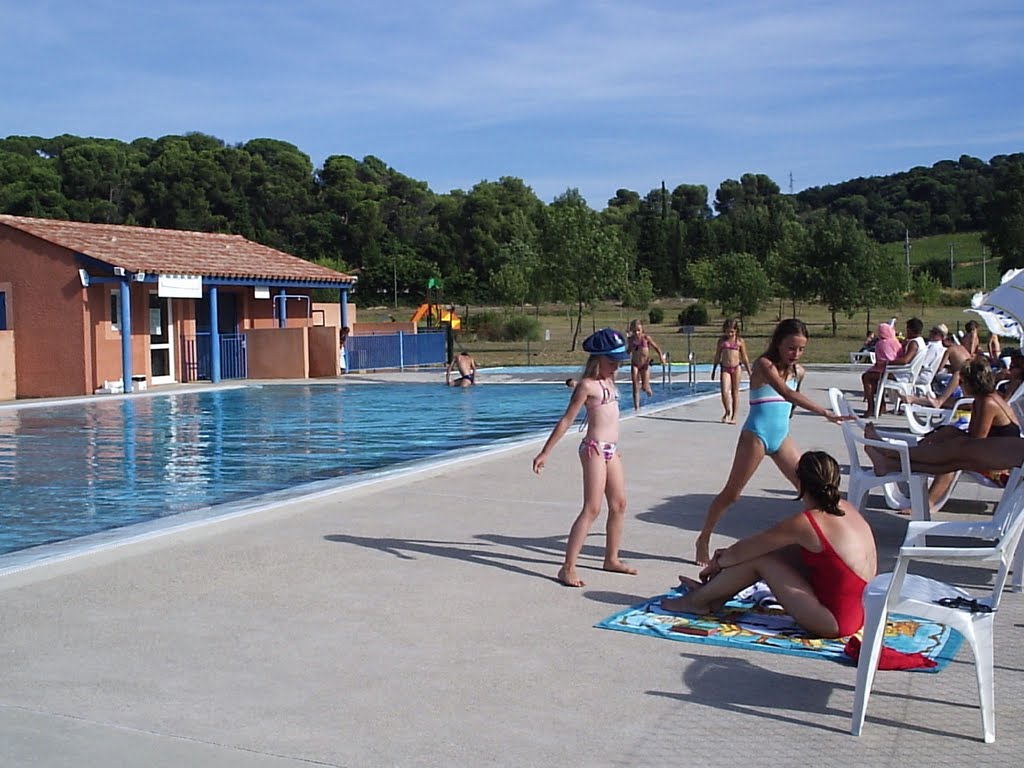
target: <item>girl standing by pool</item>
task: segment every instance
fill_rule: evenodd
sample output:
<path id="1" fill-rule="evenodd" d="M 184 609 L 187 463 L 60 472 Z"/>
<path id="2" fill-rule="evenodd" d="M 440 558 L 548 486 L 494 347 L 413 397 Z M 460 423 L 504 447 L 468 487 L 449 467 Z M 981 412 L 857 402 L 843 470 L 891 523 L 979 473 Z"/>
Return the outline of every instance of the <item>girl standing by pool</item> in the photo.
<path id="1" fill-rule="evenodd" d="M 744 340 L 739 336 L 739 322 L 734 319 L 728 319 L 724 323 L 714 358 L 711 379 L 714 380 L 716 368 L 721 367 L 720 389 L 724 412 L 721 422 L 736 425 L 736 416 L 738 409 L 741 366 L 750 377 L 750 365 Z"/>
<path id="2" fill-rule="evenodd" d="M 650 398 L 653 394 L 650 383 L 650 373 L 651 359 L 648 348 L 652 348 L 657 352 L 659 362 L 663 362 L 665 358 L 663 351 L 645 331 L 642 321 L 638 319 L 630 321 L 627 336 L 627 346 L 630 353 L 632 389 L 634 411 L 638 410 L 640 403 L 640 392 L 643 391 Z"/>
<path id="3" fill-rule="evenodd" d="M 608 501 L 608 512 L 603 570 L 634 575 L 636 571 L 618 559 L 626 509 L 624 470 L 617 446 L 619 435 L 619 395 L 613 378 L 619 364 L 630 359 L 625 340 L 617 331 L 605 327 L 584 340 L 583 349 L 590 353 L 584 372 L 576 384 L 565 412 L 555 426 L 540 452 L 533 460 L 533 472 L 540 474 L 552 449 L 573 423 L 581 407 L 586 409 L 587 432 L 578 449 L 583 475 L 583 507 L 572 526 L 567 542 L 564 562 L 558 573 L 558 580 L 565 586 L 581 587 L 586 585 L 576 574 L 576 562 L 591 527 L 600 513 L 602 494 Z"/>
<path id="4" fill-rule="evenodd" d="M 736 501 L 765 456 L 770 456 L 783 474 L 795 487 L 799 488 L 796 470 L 801 454 L 789 434 L 789 422 L 793 404 L 797 405 L 838 423 L 841 418 L 797 391 L 798 363 L 806 347 L 808 334 L 805 324 L 796 318 L 784 320 L 777 325 L 765 353 L 754 362 L 750 376 L 750 407 L 748 416 L 742 428 L 727 483 L 709 507 L 703 527 L 696 541 L 696 562 L 703 567 L 710 563 L 709 550 L 711 533 L 728 507 Z"/>

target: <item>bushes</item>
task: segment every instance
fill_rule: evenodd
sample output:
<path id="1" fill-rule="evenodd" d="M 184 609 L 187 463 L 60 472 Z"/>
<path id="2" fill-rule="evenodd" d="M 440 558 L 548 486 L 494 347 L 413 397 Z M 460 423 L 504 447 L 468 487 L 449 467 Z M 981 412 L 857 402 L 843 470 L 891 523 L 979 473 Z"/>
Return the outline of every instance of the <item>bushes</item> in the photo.
<path id="1" fill-rule="evenodd" d="M 679 325 L 683 326 L 690 325 L 707 325 L 709 318 L 709 313 L 706 305 L 700 302 L 698 302 L 688 306 L 681 311 L 678 316 Z"/>
<path id="2" fill-rule="evenodd" d="M 659 307 L 654 307 L 649 310 L 648 315 L 649 323 L 653 325 L 662 323 L 664 320 L 664 310 Z"/>
<path id="3" fill-rule="evenodd" d="M 464 328 L 474 334 L 477 339 L 484 341 L 539 341 L 542 335 L 540 322 L 537 318 L 524 315 L 513 315 L 505 317 L 495 312 L 480 312 L 467 319 Z"/>

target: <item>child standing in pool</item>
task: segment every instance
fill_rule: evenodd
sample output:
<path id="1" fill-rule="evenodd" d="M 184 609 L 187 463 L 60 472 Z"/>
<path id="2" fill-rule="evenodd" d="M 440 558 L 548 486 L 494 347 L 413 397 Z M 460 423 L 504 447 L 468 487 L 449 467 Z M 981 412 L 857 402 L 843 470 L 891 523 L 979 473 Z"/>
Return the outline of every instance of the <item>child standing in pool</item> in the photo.
<path id="1" fill-rule="evenodd" d="M 720 390 L 724 411 L 721 422 L 735 425 L 739 400 L 740 372 L 741 366 L 750 377 L 750 365 L 744 340 L 739 335 L 739 322 L 734 319 L 728 319 L 723 323 L 722 334 L 719 339 L 713 362 L 711 377 L 714 381 L 716 368 L 721 367 Z"/>
<path id="2" fill-rule="evenodd" d="M 814 402 L 797 390 L 799 367 L 798 363 L 806 347 L 808 334 L 805 324 L 796 318 L 779 322 L 764 354 L 755 360 L 751 370 L 749 395 L 750 409 L 741 431 L 732 466 L 726 485 L 711 503 L 702 529 L 696 541 L 696 563 L 702 566 L 710 564 L 709 549 L 711 533 L 727 508 L 736 501 L 765 456 L 770 456 L 783 474 L 796 488 L 800 488 L 796 472 L 801 453 L 788 433 L 792 406 L 797 405 L 834 422 L 840 422 L 842 418 Z"/>
<path id="3" fill-rule="evenodd" d="M 583 475 L 583 507 L 571 528 L 567 542 L 564 562 L 558 573 L 558 579 L 564 586 L 581 587 L 586 586 L 576 573 L 576 563 L 591 526 L 600 514 L 602 495 L 607 499 L 608 509 L 603 570 L 636 575 L 636 570 L 624 564 L 618 557 L 624 524 L 626 504 L 624 470 L 617 446 L 619 435 L 619 394 L 614 381 L 614 376 L 619 364 L 631 360 L 625 341 L 617 331 L 605 327 L 584 340 L 583 349 L 590 353 L 584 372 L 576 383 L 566 410 L 551 432 L 541 451 L 533 460 L 533 471 L 539 475 L 555 445 L 573 423 L 581 407 L 586 409 L 587 432 L 578 449 Z"/>

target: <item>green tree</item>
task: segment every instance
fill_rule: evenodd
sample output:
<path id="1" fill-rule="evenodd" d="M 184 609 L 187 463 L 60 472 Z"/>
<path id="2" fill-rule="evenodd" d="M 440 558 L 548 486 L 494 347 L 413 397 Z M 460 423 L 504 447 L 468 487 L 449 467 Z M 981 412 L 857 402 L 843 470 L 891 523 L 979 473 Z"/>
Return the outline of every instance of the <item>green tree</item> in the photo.
<path id="1" fill-rule="evenodd" d="M 771 283 L 765 270 L 753 255 L 745 253 L 727 253 L 715 260 L 696 262 L 690 265 L 689 276 L 692 283 L 699 288 L 701 298 L 717 303 L 725 315 L 738 315 L 741 319 L 757 313 L 771 296 Z"/>
<path id="2" fill-rule="evenodd" d="M 837 312 L 843 311 L 850 315 L 868 302 L 872 283 L 876 278 L 874 271 L 877 265 L 874 244 L 853 218 L 830 215 L 818 216 L 808 227 L 809 236 L 805 246 L 804 261 L 809 268 L 814 292 L 831 313 L 833 337 L 837 332 Z"/>
<path id="3" fill-rule="evenodd" d="M 991 249 L 994 256 L 999 258 L 1002 272 L 1024 266 L 1024 156 L 1016 156 L 1023 159 L 1009 161 L 1000 165 L 997 173 L 994 192 L 986 210 L 989 225 L 983 236 L 983 243 Z"/>
<path id="4" fill-rule="evenodd" d="M 572 329 L 572 350 L 576 349 L 581 330 L 584 310 L 607 296 L 621 292 L 627 278 L 625 256 L 616 232 L 602 223 L 600 216 L 579 199 L 563 196 L 552 203 L 544 239 L 544 272 L 551 277 L 552 294 L 556 299 L 574 303 L 578 311 Z"/>
<path id="5" fill-rule="evenodd" d="M 942 291 L 942 285 L 940 281 L 930 273 L 923 271 L 919 271 L 915 277 L 913 288 L 911 294 L 911 298 L 920 305 L 923 315 L 925 306 L 934 306 L 938 301 Z"/>

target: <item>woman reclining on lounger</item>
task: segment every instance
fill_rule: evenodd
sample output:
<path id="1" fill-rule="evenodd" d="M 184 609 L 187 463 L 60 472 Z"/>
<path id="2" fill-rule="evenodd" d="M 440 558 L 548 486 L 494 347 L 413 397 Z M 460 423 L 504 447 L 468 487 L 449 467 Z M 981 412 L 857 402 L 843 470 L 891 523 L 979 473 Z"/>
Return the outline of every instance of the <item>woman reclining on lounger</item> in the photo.
<path id="1" fill-rule="evenodd" d="M 796 623 L 815 636 L 827 638 L 847 636 L 861 629 L 864 619 L 862 597 L 865 586 L 876 574 L 877 556 L 872 530 L 857 509 L 841 498 L 839 489 L 840 473 L 838 463 L 828 453 L 812 451 L 802 454 L 798 464 L 799 498 L 805 499 L 808 508 L 764 531 L 741 540 L 727 548 L 716 551 L 709 565 L 700 572 L 700 582 L 680 575 L 680 583 L 690 590 L 682 597 L 662 599 L 661 604 L 665 610 L 701 615 L 718 610 L 738 592 L 760 580 L 765 581 L 776 599 Z"/>

